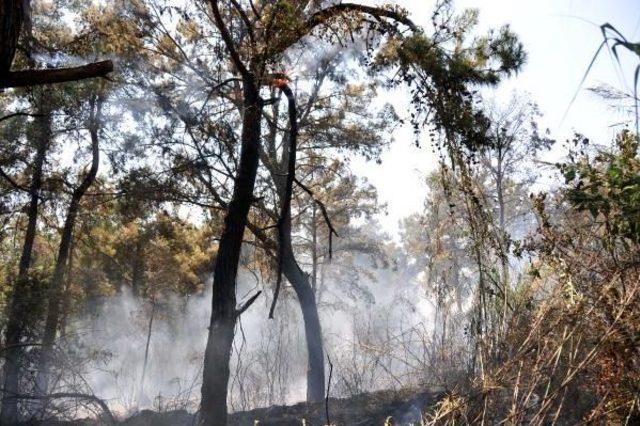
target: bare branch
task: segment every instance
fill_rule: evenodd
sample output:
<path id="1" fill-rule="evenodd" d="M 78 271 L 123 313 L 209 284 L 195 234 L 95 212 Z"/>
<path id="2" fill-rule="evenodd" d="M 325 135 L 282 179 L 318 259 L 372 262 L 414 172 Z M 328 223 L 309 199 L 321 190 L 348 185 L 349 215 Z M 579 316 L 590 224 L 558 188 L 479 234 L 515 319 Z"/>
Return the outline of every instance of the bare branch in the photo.
<path id="1" fill-rule="evenodd" d="M 0 78 L 0 88 L 21 87 L 49 84 L 61 83 L 99 77 L 105 77 L 114 69 L 112 61 L 108 60 L 77 67 L 52 69 L 33 70 L 17 71 L 8 73 L 5 77 Z"/>
<path id="2" fill-rule="evenodd" d="M 262 291 L 259 291 L 253 296 L 238 309 L 236 311 L 236 316 L 241 316 L 258 298 L 262 293 Z"/>
<path id="3" fill-rule="evenodd" d="M 216 92 L 220 90 L 229 83 L 237 81 L 241 82 L 243 80 L 236 78 L 230 78 L 225 80 L 211 88 L 201 108 L 200 109 L 201 114 L 202 112 L 213 95 Z"/>
<path id="4" fill-rule="evenodd" d="M 325 205 L 319 200 L 315 196 L 312 190 L 305 185 L 297 179 L 295 179 L 295 183 L 308 194 L 313 200 L 320 208 L 324 218 L 325 222 L 329 229 L 329 254 L 330 260 L 332 257 L 332 236 L 334 235 L 339 238 L 339 235 L 335 229 L 329 217 L 328 212 Z"/>
<path id="5" fill-rule="evenodd" d="M 333 364 L 330 358 L 329 354 L 327 354 L 327 359 L 329 366 L 329 373 L 326 393 L 325 400 L 325 409 L 326 419 L 327 425 L 331 425 L 329 407 L 329 401 L 331 385 L 332 378 L 333 372 Z"/>
<path id="6" fill-rule="evenodd" d="M 0 177 L 4 178 L 13 188 L 22 191 L 28 192 L 29 190 L 23 186 L 19 184 L 1 168 L 0 169 Z"/>
<path id="7" fill-rule="evenodd" d="M 42 346 L 42 344 L 37 342 L 32 342 L 34 343 L 25 343 L 13 344 L 2 347 L 0 347 L 0 353 L 4 352 L 8 350 L 16 348 L 33 347 Z"/>

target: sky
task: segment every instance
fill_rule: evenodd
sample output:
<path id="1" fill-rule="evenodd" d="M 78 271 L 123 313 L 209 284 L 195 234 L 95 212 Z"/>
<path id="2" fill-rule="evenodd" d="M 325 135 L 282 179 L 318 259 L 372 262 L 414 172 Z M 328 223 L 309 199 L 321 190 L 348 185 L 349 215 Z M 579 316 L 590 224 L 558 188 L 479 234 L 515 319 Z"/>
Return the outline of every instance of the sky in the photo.
<path id="1" fill-rule="evenodd" d="M 620 127 L 621 116 L 602 100 L 585 89 L 605 83 L 631 94 L 634 70 L 640 60 L 625 52 L 621 53 L 621 65 L 617 65 L 609 53 L 602 51 L 579 92 L 580 83 L 603 38 L 599 26 L 609 22 L 632 42 L 640 42 L 640 0 L 455 0 L 455 9 L 476 8 L 480 11 L 479 33 L 508 24 L 519 35 L 528 53 L 528 62 L 520 74 L 502 83 L 492 94 L 498 101 L 507 99 L 514 93 L 527 93 L 539 106 L 542 113 L 541 128 L 548 128 L 558 141 L 564 141 L 577 131 L 598 142 L 608 143 Z M 383 155 L 381 166 L 361 161 L 354 162 L 355 173 L 365 177 L 378 188 L 380 201 L 388 204 L 387 215 L 379 217 L 383 229 L 397 238 L 398 222 L 410 214 L 421 210 L 427 190 L 423 180 L 436 163 L 426 138 L 421 148 L 415 147 L 411 129 L 403 128 L 394 132 L 394 142 Z M 426 23 L 432 10 L 433 0 L 399 0 L 395 2 L 409 10 L 415 22 Z M 386 95 L 399 111 L 407 111 L 406 94 Z M 370 4 L 381 4 L 381 1 L 369 0 Z M 570 102 L 577 92 L 578 96 L 575 102 Z"/>

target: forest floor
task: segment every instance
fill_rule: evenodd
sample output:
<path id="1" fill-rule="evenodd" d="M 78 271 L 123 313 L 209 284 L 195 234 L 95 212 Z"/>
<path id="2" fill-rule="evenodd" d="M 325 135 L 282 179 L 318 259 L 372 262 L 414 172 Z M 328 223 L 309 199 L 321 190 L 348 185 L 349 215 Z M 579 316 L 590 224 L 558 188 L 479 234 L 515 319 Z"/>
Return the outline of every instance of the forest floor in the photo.
<path id="1" fill-rule="evenodd" d="M 420 425 L 422 413 L 437 402 L 442 397 L 442 392 L 433 390 L 428 391 L 402 390 L 400 391 L 382 391 L 341 399 L 330 398 L 328 405 L 331 424 L 342 426 L 382 426 L 386 424 L 395 425 Z M 312 404 L 302 403 L 290 406 L 276 406 L 231 414 L 229 421 L 230 426 L 251 426 L 255 425 L 266 426 L 325 426 L 327 422 L 325 402 Z M 184 410 L 158 412 L 144 410 L 119 423 L 124 426 L 195 426 L 195 415 Z M 58 422 L 55 426 L 97 426 L 96 421 Z"/>

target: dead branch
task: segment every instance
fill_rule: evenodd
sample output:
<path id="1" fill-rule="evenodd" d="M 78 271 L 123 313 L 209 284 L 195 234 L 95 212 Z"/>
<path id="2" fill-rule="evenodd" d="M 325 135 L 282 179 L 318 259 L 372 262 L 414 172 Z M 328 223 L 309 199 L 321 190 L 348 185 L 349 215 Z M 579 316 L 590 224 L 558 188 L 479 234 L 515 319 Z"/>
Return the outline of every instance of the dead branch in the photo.
<path id="1" fill-rule="evenodd" d="M 25 400 L 40 400 L 63 399 L 68 398 L 86 400 L 98 405 L 107 417 L 110 424 L 116 424 L 116 420 L 113 414 L 104 400 L 94 395 L 74 392 L 62 392 L 58 393 L 54 393 L 46 395 L 13 394 L 10 398 Z M 3 393 L 8 392 L 3 389 Z"/>
<path id="2" fill-rule="evenodd" d="M 259 291 L 253 296 L 238 309 L 236 311 L 236 316 L 239 316 L 238 317 L 244 313 L 258 298 L 262 293 L 262 291 Z"/>
<path id="3" fill-rule="evenodd" d="M 328 212 L 325 205 L 319 200 L 315 196 L 312 190 L 305 185 L 297 179 L 295 179 L 295 183 L 308 194 L 312 199 L 320 208 L 326 224 L 329 229 L 329 258 L 332 259 L 332 236 L 334 235 L 339 238 L 339 235 L 335 229 L 329 217 Z"/>

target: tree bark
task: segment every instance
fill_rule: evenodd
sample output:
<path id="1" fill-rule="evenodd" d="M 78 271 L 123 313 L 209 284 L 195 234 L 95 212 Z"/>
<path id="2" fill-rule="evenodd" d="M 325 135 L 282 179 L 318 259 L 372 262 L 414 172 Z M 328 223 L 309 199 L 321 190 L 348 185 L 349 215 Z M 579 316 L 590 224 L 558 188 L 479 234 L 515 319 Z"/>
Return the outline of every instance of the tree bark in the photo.
<path id="1" fill-rule="evenodd" d="M 20 384 L 23 356 L 23 349 L 20 344 L 31 322 L 32 304 L 35 300 L 33 284 L 29 279 L 29 275 L 36 232 L 44 163 L 51 138 L 51 111 L 44 111 L 41 103 L 37 124 L 39 131 L 31 181 L 29 189 L 30 199 L 27 212 L 28 221 L 17 275 L 6 314 L 8 320 L 4 343 L 7 348 L 3 370 L 4 381 L 2 403 L 0 415 L 0 424 L 9 425 L 17 423 L 19 419 L 16 395 L 20 394 Z"/>
<path id="2" fill-rule="evenodd" d="M 0 5 L 0 81 L 4 81 L 4 78 L 8 75 L 14 58 L 18 40 L 21 30 L 24 10 L 23 7 L 23 0 L 4 0 Z"/>
<path id="3" fill-rule="evenodd" d="M 242 127 L 240 163 L 237 171 L 232 198 L 227 211 L 215 263 L 212 302 L 212 311 L 204 360 L 201 408 L 200 409 L 200 426 L 225 426 L 227 422 L 227 402 L 231 352 L 236 322 L 241 310 L 236 309 L 236 281 L 241 248 L 248 215 L 253 199 L 253 195 L 259 160 L 262 112 L 262 103 L 254 79 L 244 78 L 243 121 Z"/>
<path id="4" fill-rule="evenodd" d="M 290 233 L 289 233 L 284 252 L 283 267 L 283 273 L 294 289 L 299 302 L 303 317 L 308 358 L 307 381 L 307 402 L 320 402 L 324 400 L 325 394 L 325 371 L 322 332 L 314 290 L 309 280 L 309 276 L 302 271 L 295 258 L 291 244 Z"/>

